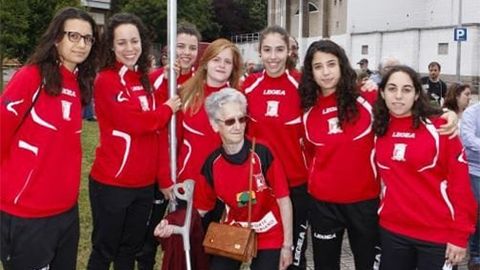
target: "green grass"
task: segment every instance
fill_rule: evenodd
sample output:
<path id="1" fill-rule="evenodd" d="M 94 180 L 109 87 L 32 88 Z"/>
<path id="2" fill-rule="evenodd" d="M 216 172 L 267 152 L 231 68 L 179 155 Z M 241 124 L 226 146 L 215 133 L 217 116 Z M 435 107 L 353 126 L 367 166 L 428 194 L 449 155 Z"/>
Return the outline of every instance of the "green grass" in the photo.
<path id="1" fill-rule="evenodd" d="M 88 175 L 95 157 L 95 150 L 98 140 L 98 126 L 97 122 L 83 121 L 82 142 L 83 153 L 82 164 L 81 183 L 79 201 L 80 223 L 80 237 L 77 261 L 77 269 L 86 269 L 87 264 L 91 249 L 91 243 L 90 239 L 92 230 L 92 226 L 90 204 L 88 194 Z"/>

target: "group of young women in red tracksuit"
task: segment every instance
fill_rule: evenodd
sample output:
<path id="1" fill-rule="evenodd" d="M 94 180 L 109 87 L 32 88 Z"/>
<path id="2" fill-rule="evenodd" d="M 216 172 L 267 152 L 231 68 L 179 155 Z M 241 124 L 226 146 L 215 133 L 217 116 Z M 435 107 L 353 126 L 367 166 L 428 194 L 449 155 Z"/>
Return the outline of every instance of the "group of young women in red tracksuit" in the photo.
<path id="1" fill-rule="evenodd" d="M 268 27 L 260 34 L 259 51 L 264 71 L 252 74 L 239 86 L 242 62 L 238 48 L 228 40 L 218 38 L 208 46 L 194 70 L 200 36 L 194 27 L 180 27 L 177 36 L 178 95 L 167 98 L 167 77 L 162 68 L 150 74 L 150 46 L 144 25 L 136 15 L 124 13 L 112 15 L 106 27 L 100 48 L 95 23 L 87 13 L 73 8 L 60 10 L 53 20 L 27 65 L 12 78 L 1 98 L 1 148 L 0 167 L 1 261 L 5 269 L 75 269 L 79 234 L 79 224 L 77 203 L 81 160 L 81 105 L 86 104 L 94 91 L 100 135 L 94 163 L 89 178 L 89 191 L 93 222 L 92 249 L 87 269 L 109 269 L 111 262 L 115 269 L 133 269 L 136 258 L 143 269 L 152 269 L 154 264 L 155 240 L 145 245 L 149 222 L 155 225 L 165 208 L 152 213 L 152 203 L 173 197 L 167 151 L 178 151 L 178 180 L 195 180 L 194 206 L 202 216 L 209 218 L 216 199 L 222 197 L 226 203 L 235 201 L 235 192 L 220 193 L 214 175 L 230 178 L 232 190 L 237 188 L 238 176 L 219 171 L 213 165 L 206 174 L 204 165 L 210 155 L 229 140 L 221 132 L 235 136 L 246 130 L 248 137 L 265 142 L 269 165 L 273 160 L 278 170 L 272 195 L 280 199 L 289 196 L 293 211 L 279 211 L 277 219 L 292 221 L 258 231 L 269 234 L 281 227 L 284 233 L 269 240 L 272 244 L 258 246 L 262 251 L 275 250 L 273 262 L 281 269 L 305 269 L 306 229 L 311 225 L 315 268 L 320 269 L 339 269 L 343 233 L 347 230 L 357 269 L 372 269 L 382 249 L 381 269 L 437 269 L 443 265 L 457 264 L 465 255 L 466 241 L 475 221 L 475 203 L 468 185 L 467 172 L 461 145 L 456 137 L 449 139 L 442 130 L 440 114 L 426 104 L 415 71 L 403 66 L 392 69 L 383 80 L 378 91 L 360 91 L 355 82 L 356 75 L 343 49 L 332 41 L 322 40 L 312 43 L 305 54 L 303 74 L 286 66 L 289 55 L 289 34 L 279 26 Z M 246 116 L 229 119 L 209 119 L 204 107 L 205 99 L 226 87 L 237 89 L 246 97 Z M 178 148 L 168 150 L 167 123 L 175 112 L 178 117 Z M 163 221 L 154 231 L 157 236 L 165 237 L 171 234 L 171 227 Z M 258 182 L 265 176 L 267 189 L 271 174 L 259 172 Z M 101 50 L 100 72 L 95 64 L 97 49 Z M 235 157 L 224 155 L 224 163 Z"/>

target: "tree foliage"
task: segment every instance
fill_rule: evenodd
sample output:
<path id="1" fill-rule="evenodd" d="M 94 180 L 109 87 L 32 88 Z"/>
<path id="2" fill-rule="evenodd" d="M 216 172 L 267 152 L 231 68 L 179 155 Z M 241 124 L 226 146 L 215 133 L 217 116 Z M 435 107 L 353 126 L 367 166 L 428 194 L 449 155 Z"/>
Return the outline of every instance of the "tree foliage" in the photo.
<path id="1" fill-rule="evenodd" d="M 263 0 L 214 0 L 215 21 L 222 26 L 220 35 L 229 38 L 233 35 L 257 32 L 264 28 L 267 24 L 267 1 Z"/>
<path id="2" fill-rule="evenodd" d="M 18 0 L 14 1 L 6 0 L 0 0 L 0 52 L 4 57 L 17 58 L 23 63 L 32 53 L 40 37 L 45 31 L 56 12 L 63 7 L 70 6 L 79 7 L 79 0 Z"/>
<path id="3" fill-rule="evenodd" d="M 159 44 L 166 44 L 167 40 L 167 0 L 117 0 L 115 3 L 115 7 L 120 11 L 133 13 L 140 17 L 149 30 L 153 42 Z M 211 0 L 190 0 L 188 1 L 180 1 L 177 5 L 177 22 L 186 21 L 190 22 L 196 25 L 206 41 L 214 39 L 219 36 L 218 35 L 220 27 L 213 20 L 213 14 Z"/>
<path id="4" fill-rule="evenodd" d="M 260 31 L 266 24 L 267 1 L 263 0 L 183 0 L 177 2 L 177 22 L 187 21 L 196 25 L 202 34 L 204 41 L 211 41 L 219 37 L 230 38 L 231 35 Z M 25 62 L 33 51 L 41 35 L 46 29 L 56 11 L 67 6 L 80 7 L 80 0 L 0 0 L 0 57 L 18 58 L 21 62 Z M 122 11 L 134 13 L 140 17 L 148 28 L 154 43 L 161 44 L 166 44 L 167 34 L 167 0 L 111 0 L 111 14 Z"/>
<path id="5" fill-rule="evenodd" d="M 186 21 L 194 23 L 202 34 L 204 41 L 212 41 L 217 38 L 224 37 L 229 39 L 232 35 L 244 33 L 250 33 L 259 31 L 266 26 L 267 1 L 263 0 L 188 0 L 188 1 L 177 1 L 177 22 Z M 112 0 L 112 13 L 123 11 L 133 13 L 141 18 L 149 30 L 154 43 L 166 44 L 167 34 L 167 0 Z"/>

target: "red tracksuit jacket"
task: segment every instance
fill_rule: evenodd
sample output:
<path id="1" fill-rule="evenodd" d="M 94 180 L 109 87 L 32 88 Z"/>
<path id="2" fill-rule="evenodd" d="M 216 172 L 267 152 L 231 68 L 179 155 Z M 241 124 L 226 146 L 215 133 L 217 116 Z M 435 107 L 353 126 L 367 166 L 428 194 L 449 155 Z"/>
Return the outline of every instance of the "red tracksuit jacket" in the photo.
<path id="1" fill-rule="evenodd" d="M 208 202 L 203 195 L 207 187 L 205 179 L 201 173 L 201 169 L 208 155 L 221 145 L 220 137 L 212 128 L 209 122 L 207 114 L 203 105 L 202 105 L 199 111 L 192 115 L 189 111 L 185 112 L 181 111 L 177 115 L 179 132 L 177 133 L 178 139 L 178 146 L 179 150 L 177 162 L 178 176 L 179 183 L 187 179 L 192 179 L 196 182 L 194 194 L 194 207 L 203 210 L 207 210 Z M 206 98 L 212 93 L 224 88 L 226 86 L 216 87 L 212 87 L 205 85 L 204 89 Z"/>
<path id="2" fill-rule="evenodd" d="M 252 181 L 252 190 L 255 199 L 252 204 L 251 225 L 257 234 L 257 245 L 259 250 L 281 248 L 283 241 L 283 228 L 280 210 L 276 199 L 289 196 L 288 184 L 281 164 L 265 143 L 257 142 L 255 148 Z M 219 148 L 209 156 L 205 163 L 202 171 L 209 184 L 206 196 L 210 203 L 209 209 L 213 209 L 217 197 L 226 205 L 226 216 L 225 223 L 239 223 L 246 227 L 248 219 L 248 201 L 242 200 L 242 195 L 248 194 L 252 141 L 246 139 L 239 153 L 230 156 L 224 152 L 223 148 Z"/>
<path id="3" fill-rule="evenodd" d="M 80 135 L 82 126 L 80 93 L 76 75 L 60 65 L 60 71 L 62 79 L 62 92 L 57 96 L 48 95 L 44 90 L 39 90 L 41 82 L 40 72 L 37 66 L 29 65 L 20 69 L 12 78 L 0 99 L 1 136 L 0 189 L 0 210 L 16 216 L 31 218 L 52 216 L 69 210 L 76 204 L 79 190 L 82 152 Z M 39 95 L 29 114 L 25 116 L 34 99 L 34 95 Z M 19 126 L 24 117 L 23 125 Z"/>
<path id="4" fill-rule="evenodd" d="M 293 187 L 298 186 L 307 182 L 307 161 L 304 152 L 304 132 L 301 119 L 302 111 L 298 89 L 298 82 L 301 76 L 298 72 L 286 70 L 280 77 L 274 78 L 268 76 L 266 72 L 252 74 L 247 78 L 242 87 L 248 101 L 248 113 L 251 118 L 247 131 L 249 135 L 268 142 L 280 160 L 285 171 L 289 182 L 289 186 Z"/>
<path id="5" fill-rule="evenodd" d="M 159 132 L 165 128 L 172 114 L 172 110 L 157 97 L 157 92 L 147 93 L 140 82 L 140 73 L 130 70 L 118 62 L 114 68 L 108 68 L 101 71 L 96 79 L 94 96 L 96 104 L 95 108 L 100 130 L 100 141 L 96 151 L 96 157 L 92 167 L 91 176 L 96 180 L 104 184 L 123 187 L 143 187 L 153 184 L 157 176 L 159 166 L 169 166 L 161 163 L 160 152 L 169 149 L 161 149 Z M 160 187 L 164 187 L 165 183 L 159 181 Z"/>
<path id="6" fill-rule="evenodd" d="M 379 170 L 379 174 L 384 183 L 383 194 L 379 212 L 381 226 L 393 232 L 417 239 L 443 244 L 450 243 L 462 247 L 466 247 L 469 235 L 474 231 L 476 222 L 476 203 L 472 192 L 468 174 L 468 169 L 463 149 L 458 136 L 449 140 L 448 135 L 439 135 L 436 130 L 442 119 L 432 119 L 434 124 L 428 124 L 422 123 L 418 129 L 412 129 L 412 117 L 398 118 L 391 116 L 387 133 L 377 139 L 375 144 L 376 160 Z"/>
<path id="7" fill-rule="evenodd" d="M 320 95 L 316 104 L 304 114 L 303 119 L 307 138 L 315 147 L 315 152 L 310 171 L 308 183 L 308 191 L 315 199 L 335 203 L 351 203 L 376 198 L 379 194 L 380 186 L 375 174 L 375 166 L 373 160 L 373 150 L 374 136 L 372 130 L 373 113 L 371 105 L 376 98 L 377 92 L 364 92 L 357 100 L 357 107 L 359 111 L 358 118 L 353 122 L 344 123 L 343 128 L 338 127 L 337 106 L 335 93 L 325 97 Z"/>
<path id="8" fill-rule="evenodd" d="M 171 178 L 170 159 L 169 152 L 170 146 L 169 139 L 169 134 L 168 129 L 164 129 L 159 132 L 160 140 L 160 164 L 158 168 L 157 177 L 158 180 L 161 184 L 160 188 L 165 188 L 170 186 L 174 183 Z M 150 81 L 155 91 L 155 95 L 158 96 L 159 103 L 163 103 L 168 100 L 169 96 L 168 81 L 165 77 L 163 66 L 153 71 L 149 76 Z M 177 79 L 177 88 L 181 89 L 183 83 L 184 83 L 194 75 L 194 69 L 192 66 L 191 72 L 185 74 L 181 74 Z M 182 134 L 181 126 L 181 122 L 177 120 L 177 134 Z M 177 152 L 179 148 L 178 141 L 177 144 Z M 180 113 L 177 113 L 177 117 Z"/>

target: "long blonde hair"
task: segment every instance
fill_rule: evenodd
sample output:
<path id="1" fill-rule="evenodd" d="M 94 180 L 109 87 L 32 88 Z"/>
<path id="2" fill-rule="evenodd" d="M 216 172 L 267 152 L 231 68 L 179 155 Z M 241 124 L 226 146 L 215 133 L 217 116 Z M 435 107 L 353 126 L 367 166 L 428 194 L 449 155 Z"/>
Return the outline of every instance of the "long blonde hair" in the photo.
<path id="1" fill-rule="evenodd" d="M 233 56 L 233 69 L 228 81 L 230 85 L 230 87 L 238 89 L 240 77 L 242 72 L 242 60 L 241 55 L 237 47 L 231 42 L 222 38 L 214 41 L 206 48 L 199 62 L 199 66 L 193 77 L 184 84 L 180 92 L 182 103 L 185 104 L 183 110 L 188 111 L 192 114 L 197 113 L 203 104 L 205 98 L 204 87 L 207 76 L 207 63 L 218 55 L 222 51 L 226 49 L 231 49 Z"/>

